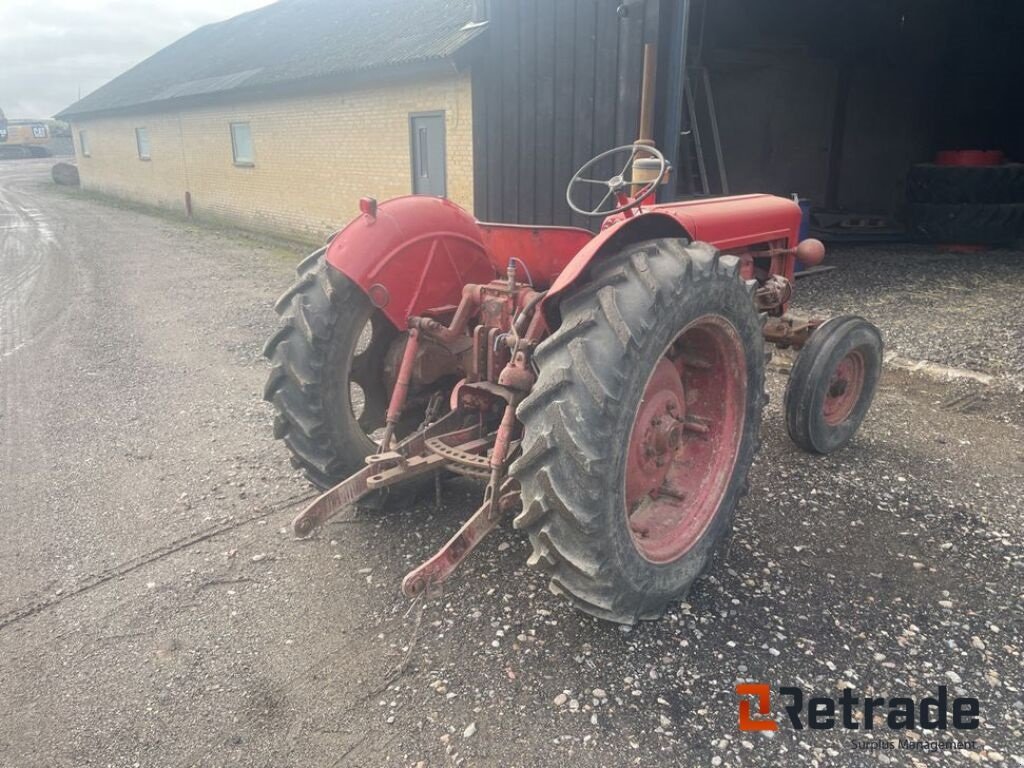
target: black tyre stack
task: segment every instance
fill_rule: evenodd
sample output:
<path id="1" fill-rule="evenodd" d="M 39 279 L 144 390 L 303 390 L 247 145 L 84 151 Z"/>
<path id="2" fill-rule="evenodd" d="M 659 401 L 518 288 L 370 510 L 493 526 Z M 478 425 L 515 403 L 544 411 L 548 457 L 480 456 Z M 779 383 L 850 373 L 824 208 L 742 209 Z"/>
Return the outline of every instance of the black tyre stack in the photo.
<path id="1" fill-rule="evenodd" d="M 998 165 L 946 165 L 926 163 L 913 166 L 907 177 L 908 223 L 914 236 L 927 242 L 951 244 L 1007 245 L 1024 239 L 1024 163 L 1006 163 Z"/>

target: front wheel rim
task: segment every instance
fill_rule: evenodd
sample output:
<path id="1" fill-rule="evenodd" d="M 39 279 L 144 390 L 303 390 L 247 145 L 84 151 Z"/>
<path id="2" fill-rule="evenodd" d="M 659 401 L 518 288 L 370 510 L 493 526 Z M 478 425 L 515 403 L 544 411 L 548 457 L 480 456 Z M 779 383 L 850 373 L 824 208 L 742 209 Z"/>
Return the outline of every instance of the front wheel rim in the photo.
<path id="1" fill-rule="evenodd" d="M 651 372 L 635 414 L 626 455 L 624 503 L 626 524 L 636 550 L 648 561 L 661 564 L 675 561 L 699 542 L 714 519 L 729 489 L 741 446 L 746 415 L 747 389 L 747 367 L 743 343 L 734 325 L 719 315 L 705 315 L 688 324 L 668 345 Z"/>
<path id="2" fill-rule="evenodd" d="M 864 356 L 860 350 L 853 350 L 840 360 L 831 376 L 822 406 L 825 422 L 830 426 L 838 426 L 847 420 L 859 401 L 864 387 L 866 372 L 866 365 Z"/>

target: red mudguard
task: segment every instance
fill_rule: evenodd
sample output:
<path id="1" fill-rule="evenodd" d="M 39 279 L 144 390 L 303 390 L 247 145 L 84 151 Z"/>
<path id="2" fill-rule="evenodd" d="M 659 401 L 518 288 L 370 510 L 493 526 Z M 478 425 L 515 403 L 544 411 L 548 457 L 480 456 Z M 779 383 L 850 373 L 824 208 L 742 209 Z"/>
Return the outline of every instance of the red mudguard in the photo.
<path id="1" fill-rule="evenodd" d="M 405 196 L 386 201 L 377 207 L 376 215 L 360 214 L 332 239 L 326 254 L 327 262 L 355 282 L 399 329 L 405 330 L 408 318 L 429 309 L 459 304 L 465 283 L 487 283 L 496 276 L 474 217 L 458 206 L 445 199 L 423 196 Z"/>

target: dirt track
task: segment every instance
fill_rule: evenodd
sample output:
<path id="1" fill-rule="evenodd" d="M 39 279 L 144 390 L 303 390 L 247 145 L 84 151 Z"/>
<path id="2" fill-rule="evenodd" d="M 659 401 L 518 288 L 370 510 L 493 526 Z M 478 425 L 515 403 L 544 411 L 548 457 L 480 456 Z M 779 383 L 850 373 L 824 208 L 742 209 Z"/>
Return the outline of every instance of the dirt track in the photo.
<path id="1" fill-rule="evenodd" d="M 441 511 L 429 504 L 337 521 L 311 541 L 295 541 L 285 529 L 298 501 L 310 493 L 270 434 L 270 411 L 259 399 L 266 370 L 259 349 L 275 323 L 270 304 L 289 282 L 296 253 L 242 236 L 109 205 L 51 186 L 46 161 L 0 163 L 0 680 L 0 766 L 444 766 L 774 765 L 815 760 L 822 765 L 993 761 L 1024 766 L 1022 489 L 1024 458 L 1020 396 L 1009 382 L 985 390 L 889 372 L 862 434 L 849 449 L 827 459 L 799 453 L 785 437 L 780 408 L 783 374 L 774 372 L 762 452 L 733 538 L 685 604 L 662 621 L 623 630 L 569 610 L 525 564 L 529 545 L 507 526 L 490 538 L 439 600 L 411 606 L 397 591 L 401 576 L 458 526 L 477 496 L 472 484 L 449 484 Z M 865 752 L 850 745 L 865 732 L 780 730 L 774 734 L 738 732 L 734 686 L 746 679 L 836 696 L 844 683 L 877 696 L 927 696 L 941 684 L 981 700 L 982 719 L 974 748 L 953 753 Z M 1000 273 L 1024 286 L 1024 261 L 1002 256 Z M 830 308 L 828 275 L 813 287 L 814 307 Z M 980 281 L 957 301 L 992 302 Z"/>

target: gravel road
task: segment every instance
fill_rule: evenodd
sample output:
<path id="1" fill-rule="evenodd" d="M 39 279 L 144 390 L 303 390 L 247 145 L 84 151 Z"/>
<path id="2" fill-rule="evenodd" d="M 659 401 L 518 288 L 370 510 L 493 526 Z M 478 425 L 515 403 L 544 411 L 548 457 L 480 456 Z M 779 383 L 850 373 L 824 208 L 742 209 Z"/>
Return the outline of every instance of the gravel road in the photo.
<path id="1" fill-rule="evenodd" d="M 940 262 L 969 280 L 927 280 L 934 261 L 915 249 L 912 281 L 895 267 L 903 253 L 871 251 L 870 301 L 861 304 L 847 253 L 841 271 L 800 281 L 809 307 L 883 314 L 883 328 L 904 351 L 942 349 L 949 338 L 990 345 L 951 363 L 985 365 L 1000 385 L 950 384 L 889 370 L 862 433 L 847 450 L 823 459 L 801 454 L 786 438 L 780 407 L 785 371 L 772 372 L 763 446 L 733 537 L 685 602 L 661 621 L 623 629 L 574 613 L 525 564 L 529 545 L 506 525 L 485 542 L 440 598 L 411 604 L 397 591 L 401 576 L 452 532 L 473 508 L 479 489 L 452 481 L 439 510 L 432 503 L 342 518 L 311 540 L 295 541 L 286 526 L 309 490 L 270 435 L 271 411 L 260 399 L 266 369 L 259 350 L 276 323 L 270 304 L 289 283 L 298 250 L 102 202 L 49 184 L 47 161 L 0 162 L 0 690 L 0 767 L 57 766 L 415 766 L 824 765 L 1024 763 L 1022 677 L 1024 573 L 1024 417 L 1014 382 L 1021 351 L 1005 328 L 971 327 L 970 304 L 985 305 L 986 318 L 1020 318 L 1024 259 L 974 253 Z M 883 729 L 795 731 L 775 700 L 776 732 L 739 732 L 735 686 L 744 680 L 800 686 L 810 695 L 928 696 L 940 685 L 980 700 L 980 729 L 947 733 L 975 744 L 958 751 L 860 750 L 857 740 L 908 736 Z M 993 288 L 983 274 L 993 264 L 1013 289 Z M 894 320 L 903 306 L 913 327 L 901 335 Z M 924 745 L 943 733 L 916 730 L 908 738 Z M 955 297 L 968 304 L 963 313 L 948 310 Z"/>

